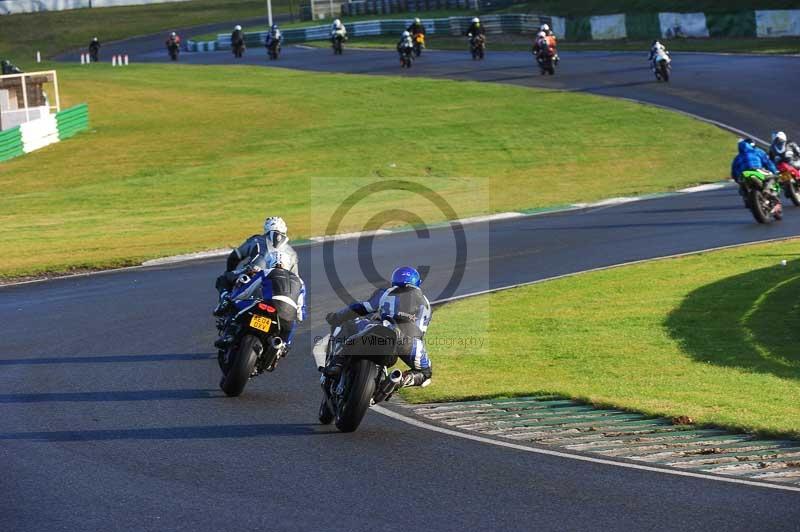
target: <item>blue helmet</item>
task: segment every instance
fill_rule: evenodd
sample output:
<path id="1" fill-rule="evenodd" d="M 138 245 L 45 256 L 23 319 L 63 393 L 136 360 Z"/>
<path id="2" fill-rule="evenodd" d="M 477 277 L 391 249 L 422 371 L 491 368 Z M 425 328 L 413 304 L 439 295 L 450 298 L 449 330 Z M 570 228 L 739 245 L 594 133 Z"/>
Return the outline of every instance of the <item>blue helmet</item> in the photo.
<path id="1" fill-rule="evenodd" d="M 408 266 L 402 266 L 393 271 L 392 278 L 392 286 L 403 286 L 412 285 L 418 287 L 421 285 L 421 278 L 419 273 L 415 268 Z"/>

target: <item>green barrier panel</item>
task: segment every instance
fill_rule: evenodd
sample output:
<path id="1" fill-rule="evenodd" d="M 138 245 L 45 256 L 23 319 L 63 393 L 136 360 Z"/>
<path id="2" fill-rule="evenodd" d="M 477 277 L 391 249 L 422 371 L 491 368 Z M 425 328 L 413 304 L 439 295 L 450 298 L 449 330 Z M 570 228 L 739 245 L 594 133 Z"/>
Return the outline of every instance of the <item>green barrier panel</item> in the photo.
<path id="1" fill-rule="evenodd" d="M 80 104 L 60 112 L 56 114 L 58 135 L 60 140 L 64 140 L 73 136 L 80 132 L 87 130 L 89 127 L 88 104 Z"/>
<path id="2" fill-rule="evenodd" d="M 88 122 L 85 123 L 73 125 L 66 126 L 58 129 L 58 135 L 60 140 L 70 137 L 79 132 L 88 130 Z"/>
<path id="3" fill-rule="evenodd" d="M 658 15 L 657 13 L 650 13 L 646 14 L 626 14 L 626 30 L 627 38 L 633 40 L 653 40 L 661 37 L 661 30 Z"/>
<path id="4" fill-rule="evenodd" d="M 21 135 L 17 132 L 18 134 L 0 138 L 0 150 L 4 150 L 10 147 L 15 147 L 21 143 Z"/>
<path id="5" fill-rule="evenodd" d="M 62 110 L 57 113 L 57 117 L 64 117 L 79 114 L 88 114 L 88 104 L 83 103 L 74 106 L 67 109 Z"/>
<path id="6" fill-rule="evenodd" d="M 0 161 L 4 161 L 21 155 L 24 153 L 23 149 L 21 133 L 19 126 L 13 128 L 2 132 L 0 132 Z"/>
<path id="7" fill-rule="evenodd" d="M 84 113 L 78 114 L 74 114 L 63 116 L 57 115 L 57 124 L 65 124 L 77 121 L 84 121 L 88 120 L 88 113 Z"/>
<path id="8" fill-rule="evenodd" d="M 87 128 L 89 124 L 87 116 L 82 118 L 72 119 L 68 121 L 60 122 L 57 125 L 57 129 L 60 130 L 76 127 L 82 127 Z"/>
<path id="9" fill-rule="evenodd" d="M 6 152 L 0 153 L 0 161 L 4 161 L 20 156 L 24 154 L 23 148 L 21 146 L 14 150 L 10 150 Z"/>
<path id="10" fill-rule="evenodd" d="M 565 39 L 572 41 L 583 41 L 592 39 L 591 24 L 589 17 L 579 17 L 575 18 L 570 18 L 566 20 L 566 34 Z"/>
<path id="11" fill-rule="evenodd" d="M 754 10 L 735 13 L 706 13 L 706 22 L 710 37 L 756 37 L 756 23 Z"/>

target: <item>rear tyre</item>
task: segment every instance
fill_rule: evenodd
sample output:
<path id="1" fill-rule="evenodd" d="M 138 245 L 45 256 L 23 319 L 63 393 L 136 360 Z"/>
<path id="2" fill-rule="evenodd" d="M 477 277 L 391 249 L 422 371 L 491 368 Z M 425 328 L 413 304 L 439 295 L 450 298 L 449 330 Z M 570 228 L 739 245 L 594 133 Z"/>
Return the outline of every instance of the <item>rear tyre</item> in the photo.
<path id="1" fill-rule="evenodd" d="M 660 71 L 660 75 L 661 79 L 665 82 L 669 82 L 670 73 L 666 62 L 662 61 L 659 67 Z"/>
<path id="2" fill-rule="evenodd" d="M 796 206 L 800 206 L 800 190 L 798 187 L 798 183 L 794 179 L 790 179 L 784 186 L 784 192 L 786 197 Z"/>
<path id="3" fill-rule="evenodd" d="M 227 396 L 234 397 L 241 395 L 254 369 L 259 351 L 263 349 L 258 338 L 251 335 L 246 335 L 242 340 L 232 359 L 229 364 L 228 372 L 223 377 L 220 383 L 220 387 Z"/>
<path id="4" fill-rule="evenodd" d="M 336 427 L 342 432 L 352 432 L 357 429 L 370 405 L 371 398 L 374 394 L 378 367 L 372 362 L 361 358 L 349 368 L 350 376 L 350 382 L 343 401 L 335 420 Z"/>

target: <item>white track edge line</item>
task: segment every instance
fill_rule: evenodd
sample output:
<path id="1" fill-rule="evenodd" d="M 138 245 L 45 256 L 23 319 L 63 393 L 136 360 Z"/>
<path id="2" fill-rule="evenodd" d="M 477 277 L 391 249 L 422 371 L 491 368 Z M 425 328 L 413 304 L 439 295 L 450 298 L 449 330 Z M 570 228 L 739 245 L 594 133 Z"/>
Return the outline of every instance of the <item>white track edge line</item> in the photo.
<path id="1" fill-rule="evenodd" d="M 772 489 L 795 492 L 800 492 L 800 487 L 734 478 L 722 477 L 713 475 L 673 469 L 662 468 L 632 463 L 592 457 L 555 450 L 523 445 L 489 438 L 473 434 L 465 433 L 430 424 L 388 409 L 379 405 L 375 405 L 371 409 L 381 414 L 416 427 L 451 436 L 487 444 L 528 452 L 587 462 L 638 470 L 687 477 Z"/>

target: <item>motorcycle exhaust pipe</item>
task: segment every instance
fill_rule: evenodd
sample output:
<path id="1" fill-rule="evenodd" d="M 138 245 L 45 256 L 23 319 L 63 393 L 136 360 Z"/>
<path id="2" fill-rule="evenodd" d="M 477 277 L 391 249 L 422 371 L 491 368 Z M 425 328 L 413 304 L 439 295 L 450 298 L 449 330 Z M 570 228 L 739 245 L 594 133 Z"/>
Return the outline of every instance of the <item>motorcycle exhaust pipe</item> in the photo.
<path id="1" fill-rule="evenodd" d="M 374 403 L 378 403 L 384 401 L 392 395 L 398 388 L 402 387 L 402 371 L 398 369 L 394 369 L 390 374 L 387 380 L 382 383 L 381 387 L 374 396 Z"/>
<path id="2" fill-rule="evenodd" d="M 276 336 L 272 338 L 271 343 L 272 347 L 277 351 L 281 350 L 284 345 L 284 340 L 283 342 L 282 338 Z"/>

